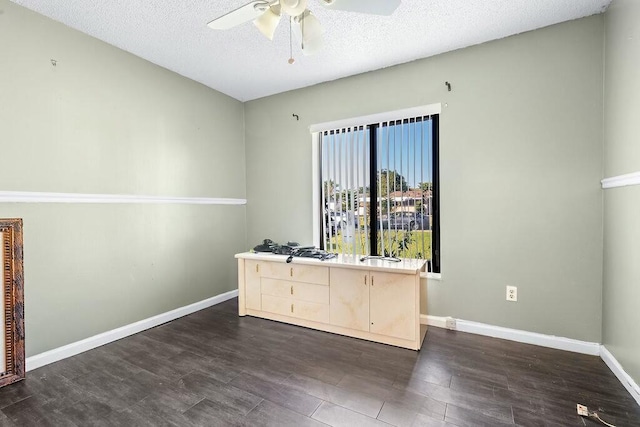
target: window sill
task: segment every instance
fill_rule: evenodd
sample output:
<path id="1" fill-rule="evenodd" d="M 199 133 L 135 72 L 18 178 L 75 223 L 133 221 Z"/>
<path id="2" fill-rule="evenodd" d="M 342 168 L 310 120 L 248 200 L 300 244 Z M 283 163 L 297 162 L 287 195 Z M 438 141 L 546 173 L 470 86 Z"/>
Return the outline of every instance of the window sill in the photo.
<path id="1" fill-rule="evenodd" d="M 429 280 L 438 280 L 438 281 L 442 280 L 442 276 L 441 273 L 430 273 L 424 272 L 420 274 L 421 279 L 422 278 L 425 278 Z"/>

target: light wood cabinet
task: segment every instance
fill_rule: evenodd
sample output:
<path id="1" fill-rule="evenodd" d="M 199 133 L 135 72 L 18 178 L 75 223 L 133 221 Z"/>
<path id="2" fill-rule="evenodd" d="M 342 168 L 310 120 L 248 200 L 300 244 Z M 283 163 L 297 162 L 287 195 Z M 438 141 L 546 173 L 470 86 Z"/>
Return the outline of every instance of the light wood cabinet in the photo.
<path id="1" fill-rule="evenodd" d="M 239 314 L 260 317 L 417 350 L 421 347 L 426 331 L 426 325 L 420 325 L 420 296 L 421 292 L 420 275 L 425 265 L 423 260 L 405 260 L 400 264 L 386 264 L 382 261 L 371 261 L 361 262 L 357 259 L 341 257 L 323 262 L 311 259 L 295 259 L 293 263 L 286 263 L 286 256 L 245 253 L 236 255 L 239 265 Z"/>

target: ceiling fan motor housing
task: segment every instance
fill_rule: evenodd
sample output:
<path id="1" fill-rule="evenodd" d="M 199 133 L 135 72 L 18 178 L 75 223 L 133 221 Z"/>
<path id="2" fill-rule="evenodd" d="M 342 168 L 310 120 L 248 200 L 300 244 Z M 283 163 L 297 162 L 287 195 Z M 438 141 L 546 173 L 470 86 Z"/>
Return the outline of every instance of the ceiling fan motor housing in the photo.
<path id="1" fill-rule="evenodd" d="M 280 4 L 283 11 L 291 16 L 297 16 L 304 12 L 307 6 L 307 0 L 280 0 Z"/>
<path id="2" fill-rule="evenodd" d="M 323 29 L 319 21 L 307 8 L 308 0 L 253 0 L 245 5 L 215 19 L 207 24 L 211 28 L 217 30 L 224 30 L 232 28 L 245 22 L 252 21 L 261 33 L 266 36 L 269 40 L 273 40 L 278 25 L 283 14 L 290 16 L 290 24 L 296 24 L 293 29 L 301 43 L 302 50 L 305 55 L 311 55 L 322 49 L 323 43 Z M 320 5 L 330 10 L 337 10 L 378 15 L 391 15 L 399 6 L 402 0 L 317 0 Z"/>

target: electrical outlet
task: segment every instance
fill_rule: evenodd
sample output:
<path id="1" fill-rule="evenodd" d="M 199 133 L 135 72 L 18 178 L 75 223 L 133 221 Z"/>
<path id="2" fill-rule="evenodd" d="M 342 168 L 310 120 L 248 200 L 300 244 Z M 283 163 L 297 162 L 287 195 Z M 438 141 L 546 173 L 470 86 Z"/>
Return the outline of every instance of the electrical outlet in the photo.
<path id="1" fill-rule="evenodd" d="M 447 317 L 446 320 L 446 328 L 450 330 L 456 330 L 456 319 L 451 317 Z"/>
<path id="2" fill-rule="evenodd" d="M 589 415 L 588 409 L 586 406 L 579 404 L 577 404 L 577 411 L 578 415 L 588 417 Z"/>
<path id="3" fill-rule="evenodd" d="M 513 286 L 507 286 L 506 289 L 506 299 L 507 301 L 516 302 L 517 300 L 517 287 Z"/>

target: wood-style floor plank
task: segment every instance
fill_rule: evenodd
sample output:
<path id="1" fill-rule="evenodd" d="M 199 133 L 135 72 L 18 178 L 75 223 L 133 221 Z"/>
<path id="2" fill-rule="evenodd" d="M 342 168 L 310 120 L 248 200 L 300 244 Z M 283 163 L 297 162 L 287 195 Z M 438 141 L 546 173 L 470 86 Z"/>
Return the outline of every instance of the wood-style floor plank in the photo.
<path id="1" fill-rule="evenodd" d="M 357 425 L 428 426 L 598 426 L 596 422 L 578 417 L 575 403 L 585 404 L 615 426 L 640 426 L 640 408 L 600 358 L 430 327 L 422 350 L 418 352 L 251 317 L 238 317 L 235 299 L 141 333 L 27 373 L 27 380 L 0 389 L 0 426 L 287 426 Z"/>

